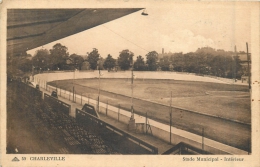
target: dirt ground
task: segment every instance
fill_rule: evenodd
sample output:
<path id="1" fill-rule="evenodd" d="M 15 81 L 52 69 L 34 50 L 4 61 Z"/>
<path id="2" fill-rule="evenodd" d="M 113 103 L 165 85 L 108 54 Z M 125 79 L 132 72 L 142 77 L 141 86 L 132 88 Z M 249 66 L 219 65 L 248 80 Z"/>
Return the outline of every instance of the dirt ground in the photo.
<path id="1" fill-rule="evenodd" d="M 247 123 L 251 122 L 250 100 L 248 91 L 246 86 L 211 83 L 165 80 L 134 80 L 134 108 L 136 113 L 143 115 L 147 112 L 149 118 L 168 124 L 169 124 L 169 113 L 170 93 L 172 90 L 172 106 L 180 107 L 185 109 L 214 115 L 232 120 L 236 120 Z M 251 126 L 234 122 L 219 118 L 210 117 L 182 110 L 174 109 L 172 117 L 174 126 L 178 128 L 182 129 L 201 135 L 202 128 L 204 128 L 206 137 L 241 149 L 248 150 L 251 136 Z M 118 106 L 119 103 L 122 108 L 130 109 L 131 105 L 131 79 L 101 79 L 100 86 L 101 91 L 100 100 L 103 102 L 107 102 L 111 105 Z M 76 92 L 80 92 L 85 96 L 89 96 L 94 99 L 97 99 L 98 79 L 79 79 L 74 81 L 74 85 Z M 62 81 L 55 81 L 49 84 L 68 90 L 72 90 L 73 84 L 73 80 L 64 80 Z"/>

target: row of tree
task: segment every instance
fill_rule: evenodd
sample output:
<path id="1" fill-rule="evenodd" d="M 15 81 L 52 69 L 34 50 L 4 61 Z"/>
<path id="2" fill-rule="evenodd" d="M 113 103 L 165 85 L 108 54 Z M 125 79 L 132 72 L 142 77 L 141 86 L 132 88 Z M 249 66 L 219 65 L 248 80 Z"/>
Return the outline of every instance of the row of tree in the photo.
<path id="1" fill-rule="evenodd" d="M 208 47 L 200 48 L 196 51 L 183 54 L 184 53 L 175 53 L 159 54 L 155 51 L 151 51 L 145 55 L 146 61 L 140 54 L 134 61 L 134 53 L 126 49 L 121 51 L 117 59 L 114 59 L 109 53 L 105 59 L 101 57 L 97 49 L 95 48 L 85 56 L 74 54 L 69 55 L 68 48 L 58 43 L 56 43 L 51 50 L 43 49 L 37 50 L 34 56 L 28 55 L 16 62 L 19 69 L 25 72 L 33 71 L 37 72 L 51 70 L 73 70 L 76 68 L 80 70 L 83 69 L 105 69 L 110 71 L 115 69 L 120 70 L 127 70 L 132 69 L 138 71 L 157 71 L 155 70 L 185 72 L 211 75 L 230 78 L 240 78 L 245 72 L 241 66 L 241 62 L 238 56 L 236 56 L 234 52 L 227 52 L 223 50 L 217 50 Z"/>

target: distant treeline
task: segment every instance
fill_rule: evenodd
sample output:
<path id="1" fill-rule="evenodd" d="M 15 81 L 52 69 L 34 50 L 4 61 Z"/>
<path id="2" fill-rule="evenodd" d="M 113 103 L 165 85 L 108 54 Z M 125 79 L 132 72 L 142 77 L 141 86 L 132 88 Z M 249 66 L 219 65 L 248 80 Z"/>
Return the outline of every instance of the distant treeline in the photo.
<path id="1" fill-rule="evenodd" d="M 135 58 L 134 53 L 126 49 L 121 51 L 117 59 L 115 59 L 109 53 L 105 58 L 101 57 L 97 49 L 95 48 L 84 56 L 75 54 L 69 54 L 67 47 L 57 43 L 50 50 L 42 49 L 37 50 L 34 56 L 25 53 L 15 56 L 8 56 L 7 63 L 7 67 L 8 73 L 27 72 L 37 73 L 56 70 L 94 70 L 98 69 L 115 70 L 128 70 L 132 69 L 138 71 L 172 71 L 194 73 L 201 75 L 211 75 L 228 78 L 239 78 L 246 73 L 245 69 L 242 67 L 240 59 L 234 52 L 214 49 L 209 47 L 199 48 L 196 52 L 182 53 L 171 53 L 159 54 L 155 51 L 151 51 L 145 55 L 145 59 L 140 55 Z"/>

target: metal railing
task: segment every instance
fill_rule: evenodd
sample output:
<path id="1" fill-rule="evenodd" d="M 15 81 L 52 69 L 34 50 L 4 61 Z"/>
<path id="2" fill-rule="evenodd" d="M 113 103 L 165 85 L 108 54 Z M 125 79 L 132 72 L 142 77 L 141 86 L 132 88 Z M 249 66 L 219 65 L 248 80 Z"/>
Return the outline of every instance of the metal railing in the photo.
<path id="1" fill-rule="evenodd" d="M 69 115 L 71 109 L 71 105 L 68 104 L 63 102 L 64 101 L 59 100 L 56 98 L 49 95 L 45 93 L 44 94 L 44 101 L 48 103 L 54 110 L 62 111 L 63 112 L 67 115 Z"/>
<path id="2" fill-rule="evenodd" d="M 162 154 L 162 155 L 175 154 L 181 154 L 179 155 L 183 154 L 190 155 L 196 154 L 194 155 L 199 154 L 213 154 L 211 153 L 206 151 L 195 147 L 190 145 L 183 142 L 181 142 L 179 143 L 173 147 L 163 153 Z"/>
<path id="3" fill-rule="evenodd" d="M 124 131 L 119 129 L 114 126 L 107 123 L 89 114 L 88 113 L 78 109 L 76 109 L 76 120 L 83 123 L 88 126 L 100 127 L 102 128 L 102 132 L 105 133 L 112 132 L 118 136 L 119 136 L 126 141 L 125 139 L 126 139 L 148 151 L 147 153 L 150 154 L 158 154 L 158 148 L 142 140 L 137 138 L 130 134 Z"/>

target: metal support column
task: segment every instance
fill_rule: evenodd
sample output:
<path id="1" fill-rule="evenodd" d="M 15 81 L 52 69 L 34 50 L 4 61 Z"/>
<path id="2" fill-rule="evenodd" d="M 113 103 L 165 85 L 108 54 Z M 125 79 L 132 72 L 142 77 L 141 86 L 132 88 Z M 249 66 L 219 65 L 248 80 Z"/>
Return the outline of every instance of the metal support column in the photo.
<path id="1" fill-rule="evenodd" d="M 250 60 L 248 50 L 248 43 L 246 43 L 247 52 L 247 56 L 248 68 L 248 78 L 249 88 L 249 92 L 251 88 L 251 75 L 250 70 L 251 72 L 250 65 Z"/>
<path id="2" fill-rule="evenodd" d="M 202 128 L 202 150 L 204 150 L 204 128 Z"/>
<path id="3" fill-rule="evenodd" d="M 170 105 L 170 145 L 172 142 L 172 130 L 171 132 L 172 128 L 172 90 L 171 92 Z"/>
<path id="4" fill-rule="evenodd" d="M 107 117 L 108 105 L 108 101 L 107 99 L 106 108 L 106 115 Z"/>
<path id="5" fill-rule="evenodd" d="M 119 123 L 120 111 L 120 105 L 119 103 L 118 110 L 118 121 Z"/>
<path id="6" fill-rule="evenodd" d="M 72 98 L 72 102 L 74 102 L 74 85 L 73 87 L 73 93 L 72 91 L 73 95 Z"/>

